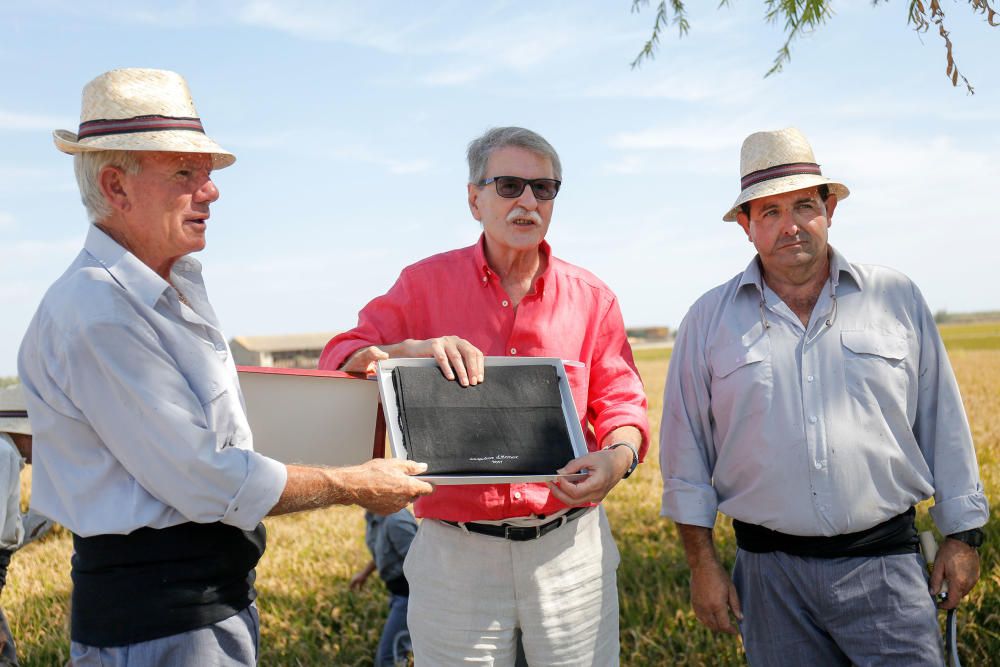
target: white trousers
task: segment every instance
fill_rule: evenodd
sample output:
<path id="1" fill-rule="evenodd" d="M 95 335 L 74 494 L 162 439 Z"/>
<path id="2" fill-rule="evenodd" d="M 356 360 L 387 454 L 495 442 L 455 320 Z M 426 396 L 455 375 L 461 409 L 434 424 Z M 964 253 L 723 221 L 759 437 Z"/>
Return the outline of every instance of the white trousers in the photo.
<path id="1" fill-rule="evenodd" d="M 423 520 L 403 565 L 410 588 L 408 621 L 417 667 L 444 667 L 467 664 L 507 667 L 514 666 L 516 629 L 520 629 L 526 659 L 531 667 L 613 667 L 619 665 L 619 614 L 616 573 L 620 558 L 603 508 L 598 508 L 536 540 L 520 542 L 477 534 L 434 520 Z"/>

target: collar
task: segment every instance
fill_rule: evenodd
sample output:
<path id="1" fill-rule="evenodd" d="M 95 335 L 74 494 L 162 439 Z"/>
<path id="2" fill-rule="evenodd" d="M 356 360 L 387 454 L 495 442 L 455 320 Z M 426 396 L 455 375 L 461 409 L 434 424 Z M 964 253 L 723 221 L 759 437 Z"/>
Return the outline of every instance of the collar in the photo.
<path id="1" fill-rule="evenodd" d="M 117 283 L 124 289 L 137 295 L 146 306 L 152 307 L 163 293 L 171 285 L 153 270 L 96 226 L 92 224 L 89 229 L 84 248 L 97 262 L 103 266 Z"/>
<path id="2" fill-rule="evenodd" d="M 830 278 L 833 284 L 834 291 L 836 291 L 842 279 L 846 275 L 860 290 L 861 281 L 856 269 L 832 246 L 828 246 L 830 250 Z M 759 255 L 755 255 L 742 274 L 733 296 L 733 301 L 749 286 L 760 292 L 763 281 L 762 276 Z"/>
<path id="3" fill-rule="evenodd" d="M 485 246 L 486 240 L 485 233 L 482 233 L 474 248 L 474 265 L 478 282 L 485 288 L 499 278 L 498 274 L 489 266 L 485 253 Z M 542 296 L 544 292 L 544 287 L 553 270 L 553 265 L 550 245 L 543 239 L 538 248 L 540 252 L 546 259 L 546 268 L 543 272 L 535 281 L 532 293 Z"/>

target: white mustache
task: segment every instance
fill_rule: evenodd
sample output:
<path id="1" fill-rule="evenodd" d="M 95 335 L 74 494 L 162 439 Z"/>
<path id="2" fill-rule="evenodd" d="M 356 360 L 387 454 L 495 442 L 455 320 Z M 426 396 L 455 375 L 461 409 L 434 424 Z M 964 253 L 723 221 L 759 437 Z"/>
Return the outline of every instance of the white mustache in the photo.
<path id="1" fill-rule="evenodd" d="M 529 211 L 522 207 L 519 206 L 510 211 L 506 218 L 506 222 L 512 222 L 518 219 L 524 219 L 529 220 L 537 224 L 542 224 L 542 219 L 540 215 L 537 211 Z"/>

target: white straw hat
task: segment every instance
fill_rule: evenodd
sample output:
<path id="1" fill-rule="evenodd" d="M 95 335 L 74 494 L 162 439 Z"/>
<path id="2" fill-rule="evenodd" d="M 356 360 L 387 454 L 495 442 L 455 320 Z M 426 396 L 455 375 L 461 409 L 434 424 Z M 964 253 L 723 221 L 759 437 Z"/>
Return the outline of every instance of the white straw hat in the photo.
<path id="1" fill-rule="evenodd" d="M 849 195 L 848 187 L 824 177 L 815 159 L 811 146 L 803 134 L 794 127 L 780 130 L 753 133 L 746 138 L 742 146 L 740 163 L 741 193 L 735 202 L 722 218 L 726 221 L 734 221 L 741 205 L 751 200 L 824 184 L 828 185 L 832 193 L 841 201 Z"/>
<path id="2" fill-rule="evenodd" d="M 25 401 L 19 385 L 0 388 L 0 432 L 14 433 L 31 435 L 31 428 L 27 417 Z"/>
<path id="3" fill-rule="evenodd" d="M 112 70 L 97 77 L 84 87 L 78 133 L 57 129 L 53 133 L 56 148 L 68 154 L 108 150 L 153 151 L 203 153 L 212 154 L 216 170 L 235 163 L 235 157 L 207 136 L 197 113 L 186 82 L 178 73 L 164 70 L 131 68 Z"/>

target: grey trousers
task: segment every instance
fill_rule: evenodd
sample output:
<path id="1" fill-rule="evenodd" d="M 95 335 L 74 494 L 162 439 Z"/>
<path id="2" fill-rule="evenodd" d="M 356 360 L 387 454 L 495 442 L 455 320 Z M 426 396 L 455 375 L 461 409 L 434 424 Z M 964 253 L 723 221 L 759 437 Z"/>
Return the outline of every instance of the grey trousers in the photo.
<path id="1" fill-rule="evenodd" d="M 241 667 L 257 665 L 259 642 L 259 618 L 256 605 L 252 604 L 238 614 L 213 625 L 166 637 L 119 647 L 94 647 L 72 642 L 69 667 Z"/>
<path id="2" fill-rule="evenodd" d="M 928 589 L 928 576 L 925 562 L 919 553 L 869 558 L 844 558 L 828 559 L 799 557 L 780 552 L 761 554 L 738 550 L 733 576 L 745 616 L 740 628 L 748 661 L 753 667 L 781 666 L 840 667 L 854 664 L 859 667 L 892 666 L 908 667 L 929 666 L 940 667 L 944 662 L 936 607 Z"/>

